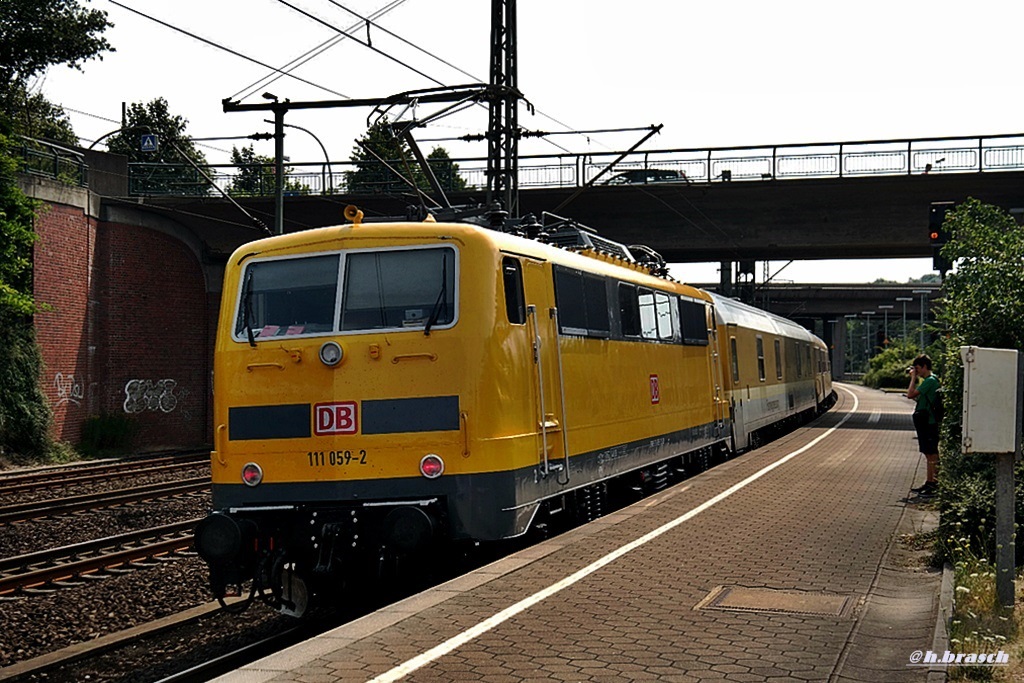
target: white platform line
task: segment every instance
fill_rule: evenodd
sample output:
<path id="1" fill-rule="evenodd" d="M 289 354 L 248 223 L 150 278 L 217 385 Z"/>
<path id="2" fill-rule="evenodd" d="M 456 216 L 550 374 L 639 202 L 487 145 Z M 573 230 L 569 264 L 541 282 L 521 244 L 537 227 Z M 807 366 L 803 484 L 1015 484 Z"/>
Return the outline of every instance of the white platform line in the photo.
<path id="1" fill-rule="evenodd" d="M 587 566 L 488 618 L 474 626 L 427 651 L 372 679 L 369 683 L 392 683 L 431 663 L 551 596 L 589 576 L 617 559 L 657 538 L 727 498 L 776 468 L 810 449 L 832 434 L 856 413 L 860 402 L 855 394 L 844 387 L 839 387 L 854 399 L 853 408 L 837 424 L 802 447 L 786 455 L 689 511 L 656 529 L 615 550 Z"/>

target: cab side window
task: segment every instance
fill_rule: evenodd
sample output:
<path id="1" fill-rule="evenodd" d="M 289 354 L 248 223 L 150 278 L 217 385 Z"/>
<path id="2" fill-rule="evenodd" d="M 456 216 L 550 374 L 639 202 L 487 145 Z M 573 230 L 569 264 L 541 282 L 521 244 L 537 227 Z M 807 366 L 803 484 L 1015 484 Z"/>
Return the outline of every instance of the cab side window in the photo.
<path id="1" fill-rule="evenodd" d="M 526 318 L 526 311 L 521 264 L 516 258 L 505 257 L 502 262 L 502 271 L 505 299 L 506 311 L 509 322 L 513 324 L 525 324 Z"/>

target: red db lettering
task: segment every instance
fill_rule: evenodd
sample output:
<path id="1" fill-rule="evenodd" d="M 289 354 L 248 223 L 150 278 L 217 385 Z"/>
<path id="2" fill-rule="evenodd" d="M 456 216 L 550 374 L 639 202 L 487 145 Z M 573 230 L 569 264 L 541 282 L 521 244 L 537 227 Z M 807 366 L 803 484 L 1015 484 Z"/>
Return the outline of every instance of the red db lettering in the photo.
<path id="1" fill-rule="evenodd" d="M 658 375 L 650 375 L 650 383 L 651 403 L 656 404 L 660 403 L 660 388 Z"/>
<path id="2" fill-rule="evenodd" d="M 356 402 L 317 403 L 314 408 L 314 432 L 317 436 L 336 434 L 356 434 L 358 429 L 357 408 Z"/>

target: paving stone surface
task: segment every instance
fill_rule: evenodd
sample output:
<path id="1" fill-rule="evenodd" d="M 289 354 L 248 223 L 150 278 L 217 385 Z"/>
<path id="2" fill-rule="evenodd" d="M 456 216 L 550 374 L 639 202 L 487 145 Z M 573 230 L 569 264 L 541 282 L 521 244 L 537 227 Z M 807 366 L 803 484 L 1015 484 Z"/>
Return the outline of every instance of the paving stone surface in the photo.
<path id="1" fill-rule="evenodd" d="M 907 667 L 911 652 L 932 648 L 941 574 L 922 565 L 920 552 L 902 547 L 899 537 L 933 527 L 935 515 L 917 504 L 909 489 L 924 479 L 910 417 L 911 404 L 900 397 L 848 386 L 831 412 L 807 426 L 626 509 L 457 580 L 220 678 L 221 683 L 364 681 L 368 680 L 517 682 L 522 681 L 925 681 L 927 669 Z M 837 616 L 776 611 L 697 608 L 720 585 L 849 596 L 854 607 Z M 736 490 L 731 488 L 781 459 L 782 463 Z M 414 659 L 444 644 L 446 649 L 420 662 Z M 599 561 L 604 564 L 580 577 L 572 576 Z M 524 608 L 519 602 L 542 591 L 543 595 Z M 663 533 L 641 544 L 636 541 L 661 528 Z M 394 669 L 413 661 L 406 673 Z"/>

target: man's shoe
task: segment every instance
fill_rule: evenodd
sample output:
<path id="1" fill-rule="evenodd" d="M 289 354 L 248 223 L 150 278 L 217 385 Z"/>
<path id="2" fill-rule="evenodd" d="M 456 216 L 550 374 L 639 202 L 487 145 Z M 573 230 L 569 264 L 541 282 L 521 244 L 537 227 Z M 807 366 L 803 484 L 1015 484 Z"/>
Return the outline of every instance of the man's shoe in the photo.
<path id="1" fill-rule="evenodd" d="M 927 496 L 934 495 L 939 487 L 936 482 L 927 482 L 919 487 L 911 489 L 911 492 L 923 496 Z"/>

